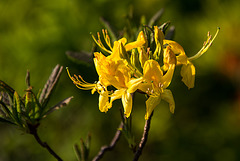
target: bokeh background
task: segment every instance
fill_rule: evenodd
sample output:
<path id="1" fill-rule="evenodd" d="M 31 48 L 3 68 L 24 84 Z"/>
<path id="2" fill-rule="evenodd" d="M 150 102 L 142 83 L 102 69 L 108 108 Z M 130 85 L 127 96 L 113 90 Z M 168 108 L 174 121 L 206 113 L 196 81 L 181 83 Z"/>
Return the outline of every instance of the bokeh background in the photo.
<path id="1" fill-rule="evenodd" d="M 183 46 L 188 56 L 195 54 L 202 46 L 208 31 L 214 34 L 218 26 L 222 30 L 207 53 L 194 62 L 197 72 L 195 89 L 188 90 L 181 81 L 180 75 L 176 74 L 170 88 L 173 92 L 176 104 L 175 114 L 170 114 L 167 104 L 163 101 L 156 109 L 152 121 L 149 138 L 140 160 L 145 161 L 154 161 L 158 160 L 169 161 L 240 161 L 240 46 L 239 42 L 240 32 L 240 3 L 236 0 L 181 0 L 135 0 L 131 1 L 123 0 L 119 1 L 105 0 L 40 0 L 0 0 L 0 79 L 6 82 L 21 94 L 26 90 L 25 79 L 26 72 L 29 68 L 31 75 L 31 83 L 36 91 L 44 85 L 49 75 L 56 64 L 69 67 L 72 73 L 80 74 L 89 82 L 97 81 L 97 75 L 93 66 L 75 62 L 66 57 L 65 51 L 91 51 L 93 42 L 89 32 L 96 33 L 103 28 L 98 17 L 105 17 L 117 30 L 121 30 L 125 24 L 125 18 L 131 6 L 133 7 L 134 21 L 139 22 L 142 15 L 148 19 L 161 8 L 166 9 L 160 23 L 170 21 L 176 28 L 174 39 Z M 92 136 L 90 158 L 96 155 L 101 146 L 110 142 L 120 122 L 119 108 L 122 106 L 120 101 L 114 102 L 113 108 L 106 113 L 101 113 L 97 106 L 98 94 L 91 95 L 89 91 L 81 91 L 74 86 L 64 70 L 60 80 L 50 103 L 53 104 L 69 96 L 75 96 L 69 106 L 53 113 L 41 122 L 39 129 L 40 137 L 50 145 L 66 161 L 77 161 L 73 149 L 73 145 L 80 142 L 80 138 L 85 139 L 89 132 Z M 47 151 L 39 146 L 32 136 L 23 133 L 15 127 L 0 123 L 0 161 L 51 161 L 55 160 Z M 136 94 L 133 112 L 133 132 L 138 143 L 143 131 L 145 109 L 144 96 Z M 123 135 L 115 148 L 112 152 L 107 152 L 102 160 L 111 161 L 132 160 L 133 156 Z"/>

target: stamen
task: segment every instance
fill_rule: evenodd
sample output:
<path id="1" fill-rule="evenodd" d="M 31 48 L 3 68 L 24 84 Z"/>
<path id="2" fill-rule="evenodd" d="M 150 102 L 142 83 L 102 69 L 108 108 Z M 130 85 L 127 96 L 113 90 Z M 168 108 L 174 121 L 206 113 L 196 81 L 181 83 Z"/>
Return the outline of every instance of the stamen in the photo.
<path id="1" fill-rule="evenodd" d="M 101 41 L 99 32 L 97 32 L 98 40 L 96 40 L 96 39 L 93 35 L 92 33 L 92 37 L 96 44 L 103 50 L 110 54 L 113 52 L 109 50 L 105 48 L 105 47 L 102 43 Z M 104 37 L 104 38 L 106 42 L 105 35 Z M 108 44 L 107 41 L 106 43 Z M 103 33 L 103 35 L 104 35 L 104 34 Z"/>
<path id="2" fill-rule="evenodd" d="M 87 82 L 84 80 L 83 79 L 80 75 L 78 76 L 74 74 L 74 77 L 72 77 L 68 69 L 69 68 L 66 68 L 68 75 L 73 82 L 76 86 L 78 88 L 84 90 L 90 90 L 96 87 L 96 84 L 92 84 Z M 79 77 L 80 79 L 77 78 Z"/>
<path id="3" fill-rule="evenodd" d="M 212 34 L 211 36 L 209 31 L 208 33 L 207 37 L 208 35 L 207 41 L 204 42 L 203 46 L 199 51 L 198 53 L 193 56 L 187 59 L 191 60 L 190 61 L 194 60 L 198 58 L 205 53 L 212 44 L 218 34 L 220 30 L 220 28 L 218 28 L 213 38 L 212 39 Z"/>
<path id="4" fill-rule="evenodd" d="M 113 48 L 112 49 L 110 38 L 106 29 L 104 29 L 106 30 L 102 29 L 102 34 L 103 32 L 104 39 L 109 48 L 112 50 Z"/>

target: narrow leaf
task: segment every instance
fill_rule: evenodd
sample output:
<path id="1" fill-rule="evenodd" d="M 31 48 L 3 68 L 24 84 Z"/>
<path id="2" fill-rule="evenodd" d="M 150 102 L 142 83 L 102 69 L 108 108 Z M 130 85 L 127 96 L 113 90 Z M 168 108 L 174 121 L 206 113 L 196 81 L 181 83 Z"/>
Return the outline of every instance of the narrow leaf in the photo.
<path id="1" fill-rule="evenodd" d="M 4 82 L 0 80 L 0 90 L 2 89 L 5 90 L 9 95 L 10 93 L 10 95 L 12 98 L 15 90 L 9 86 L 9 85 Z"/>
<path id="2" fill-rule="evenodd" d="M 165 39 L 169 40 L 173 40 L 174 35 L 175 31 L 175 26 L 171 26 L 165 37 Z"/>
<path id="3" fill-rule="evenodd" d="M 20 104 L 20 100 L 18 95 L 16 91 L 14 93 L 13 99 L 12 110 L 13 118 L 16 122 L 17 123 L 21 126 L 22 124 L 21 125 L 21 120 L 20 116 L 21 118 L 20 114 L 21 110 L 20 107 L 21 109 Z"/>
<path id="4" fill-rule="evenodd" d="M 83 51 L 77 52 L 67 51 L 66 54 L 69 58 L 75 62 L 80 63 L 80 64 L 83 63 L 92 64 L 93 62 L 92 58 L 92 54 L 88 52 Z"/>
<path id="5" fill-rule="evenodd" d="M 43 106 L 44 109 L 46 107 L 46 103 L 47 104 L 51 94 L 55 86 L 58 81 L 62 71 L 62 68 L 64 67 L 57 65 L 56 66 L 53 70 L 50 76 L 49 77 L 49 78 L 44 86 L 44 89 L 43 89 L 39 99 L 39 103 Z"/>
<path id="6" fill-rule="evenodd" d="M 77 157 L 78 161 L 82 161 L 81 156 L 81 154 L 80 149 L 78 144 L 75 144 L 74 146 L 74 150 Z"/>
<path id="7" fill-rule="evenodd" d="M 152 18 L 150 20 L 148 26 L 150 26 L 150 27 L 157 23 L 157 22 L 161 17 L 164 11 L 163 7 L 162 9 L 161 9 L 157 12 L 156 12 Z"/>
<path id="8" fill-rule="evenodd" d="M 0 101 L 0 106 L 1 104 L 2 109 L 6 115 L 7 117 L 12 118 L 12 113 L 11 112 L 4 102 Z"/>
<path id="9" fill-rule="evenodd" d="M 8 120 L 1 117 L 0 118 L 0 122 L 7 123 L 14 125 L 16 125 L 16 124 Z"/>
<path id="10" fill-rule="evenodd" d="M 114 32 L 112 27 L 108 21 L 107 21 L 102 17 L 100 17 L 100 21 L 107 30 L 113 42 L 117 40 L 117 38 Z"/>
<path id="11" fill-rule="evenodd" d="M 45 117 L 54 111 L 59 109 L 65 106 L 67 106 L 73 97 L 72 95 L 71 97 L 69 97 L 63 100 L 48 110 L 44 115 L 44 117 Z"/>
<path id="12" fill-rule="evenodd" d="M 14 93 L 14 105 L 18 113 L 21 113 L 21 109 L 20 98 L 16 91 Z"/>
<path id="13" fill-rule="evenodd" d="M 30 85 L 30 73 L 28 69 L 27 72 L 26 77 L 25 81 L 26 79 L 26 84 L 29 89 Z"/>
<path id="14" fill-rule="evenodd" d="M 9 105 L 10 105 L 9 98 L 9 94 L 5 92 L 1 91 L 0 96 L 0 102 L 1 100 L 4 104 Z"/>

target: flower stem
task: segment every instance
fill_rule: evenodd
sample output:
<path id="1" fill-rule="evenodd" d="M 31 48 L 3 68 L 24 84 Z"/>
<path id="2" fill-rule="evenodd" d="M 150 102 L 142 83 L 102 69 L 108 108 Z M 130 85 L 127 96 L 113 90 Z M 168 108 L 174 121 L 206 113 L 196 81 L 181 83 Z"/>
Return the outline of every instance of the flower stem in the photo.
<path id="1" fill-rule="evenodd" d="M 101 159 L 105 153 L 107 151 L 111 151 L 115 146 L 120 137 L 121 133 L 121 129 L 123 128 L 124 124 L 122 121 L 119 126 L 117 131 L 116 132 L 114 137 L 111 142 L 108 146 L 102 146 L 100 150 L 97 155 L 96 155 L 92 161 L 97 161 Z"/>
<path id="2" fill-rule="evenodd" d="M 53 150 L 47 143 L 42 141 L 39 136 L 37 132 L 37 127 L 32 125 L 27 125 L 29 126 L 30 134 L 32 134 L 37 142 L 38 142 L 38 145 L 39 143 L 42 147 L 47 149 L 49 153 L 59 161 L 63 161 Z"/>
<path id="3" fill-rule="evenodd" d="M 146 120 L 144 128 L 143 135 L 139 144 L 137 151 L 135 153 L 133 161 L 138 161 L 138 160 L 142 153 L 142 151 L 147 141 L 150 128 L 151 119 L 153 115 L 153 112 L 152 112 L 148 119 L 149 120 Z"/>

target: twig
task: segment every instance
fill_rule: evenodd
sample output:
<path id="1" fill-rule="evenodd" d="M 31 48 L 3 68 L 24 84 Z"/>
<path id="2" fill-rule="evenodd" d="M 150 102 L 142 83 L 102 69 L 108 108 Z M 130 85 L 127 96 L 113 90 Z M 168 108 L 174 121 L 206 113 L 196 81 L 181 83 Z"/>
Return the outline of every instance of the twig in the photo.
<path id="1" fill-rule="evenodd" d="M 53 150 L 47 143 L 42 141 L 38 135 L 37 130 L 38 129 L 34 126 L 30 125 L 27 126 L 29 126 L 30 134 L 32 134 L 36 140 L 42 147 L 47 149 L 49 153 L 53 156 L 59 161 L 63 161 Z"/>
<path id="2" fill-rule="evenodd" d="M 138 161 L 139 158 L 142 153 L 142 151 L 147 141 L 150 128 L 151 119 L 153 114 L 153 112 L 152 112 L 149 118 L 147 119 L 149 120 L 146 120 L 144 128 L 143 135 L 140 142 L 137 150 L 134 156 L 134 157 L 133 161 Z"/>
<path id="3" fill-rule="evenodd" d="M 121 135 L 121 129 L 122 129 L 124 125 L 122 121 L 119 126 L 117 131 L 116 132 L 114 137 L 109 145 L 107 147 L 106 145 L 101 147 L 100 151 L 98 153 L 94 158 L 92 161 L 97 161 L 101 159 L 105 153 L 107 151 L 111 151 L 115 146 Z"/>

